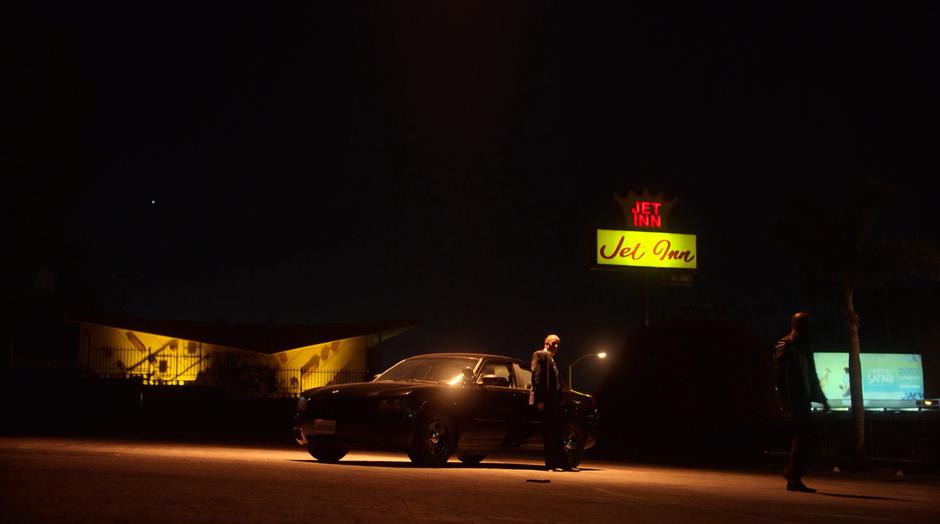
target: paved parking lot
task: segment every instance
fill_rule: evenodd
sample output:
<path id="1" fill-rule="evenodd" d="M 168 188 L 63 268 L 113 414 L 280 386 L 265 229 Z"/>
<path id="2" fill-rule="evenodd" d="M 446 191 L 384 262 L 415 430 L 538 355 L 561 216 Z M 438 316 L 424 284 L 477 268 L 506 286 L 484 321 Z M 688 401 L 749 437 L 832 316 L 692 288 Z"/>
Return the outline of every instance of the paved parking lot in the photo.
<path id="1" fill-rule="evenodd" d="M 2 498 L 1 522 L 306 522 L 310 521 L 371 522 L 526 522 L 530 521 L 605 522 L 940 522 L 940 479 L 881 471 L 862 473 L 823 473 L 807 476 L 806 483 L 821 490 L 816 495 L 785 492 L 783 478 L 768 472 L 715 471 L 588 461 L 580 473 L 542 472 L 532 457 L 498 457 L 471 468 L 456 462 L 438 470 L 413 467 L 402 454 L 351 453 L 339 464 L 315 463 L 304 450 L 286 447 L 275 449 L 139 442 L 38 438 L 0 438 L 0 491 Z"/>

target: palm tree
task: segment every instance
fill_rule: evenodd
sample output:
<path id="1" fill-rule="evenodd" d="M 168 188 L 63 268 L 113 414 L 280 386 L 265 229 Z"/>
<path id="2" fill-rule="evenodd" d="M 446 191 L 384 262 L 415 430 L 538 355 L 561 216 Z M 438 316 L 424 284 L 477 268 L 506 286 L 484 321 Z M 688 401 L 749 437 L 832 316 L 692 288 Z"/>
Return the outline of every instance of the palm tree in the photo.
<path id="1" fill-rule="evenodd" d="M 904 273 L 926 274 L 935 280 L 940 280 L 940 256 L 928 241 L 903 238 L 889 232 L 884 216 L 894 189 L 882 180 L 868 178 L 851 187 L 842 201 L 834 206 L 831 201 L 824 204 L 804 202 L 799 204 L 796 216 L 784 218 L 779 224 L 778 238 L 792 247 L 807 269 L 822 280 L 836 285 L 840 296 L 849 348 L 849 372 L 854 431 L 854 454 L 859 461 L 864 460 L 865 431 L 860 356 L 860 320 L 855 308 L 856 293 L 863 286 L 885 286 L 896 277 Z"/>

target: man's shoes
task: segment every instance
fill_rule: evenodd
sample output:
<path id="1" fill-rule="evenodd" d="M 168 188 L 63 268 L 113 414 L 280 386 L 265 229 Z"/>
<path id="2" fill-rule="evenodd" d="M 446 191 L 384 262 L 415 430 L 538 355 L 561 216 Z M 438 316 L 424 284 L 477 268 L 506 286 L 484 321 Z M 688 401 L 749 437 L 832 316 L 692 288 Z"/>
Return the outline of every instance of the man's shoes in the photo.
<path id="1" fill-rule="evenodd" d="M 788 492 L 789 491 L 808 493 L 816 493 L 817 489 L 810 488 L 808 487 L 800 481 L 788 481 L 786 488 Z"/>
<path id="2" fill-rule="evenodd" d="M 573 466 L 567 466 L 562 468 L 564 471 L 573 472 L 578 472 L 582 471 L 578 468 Z"/>

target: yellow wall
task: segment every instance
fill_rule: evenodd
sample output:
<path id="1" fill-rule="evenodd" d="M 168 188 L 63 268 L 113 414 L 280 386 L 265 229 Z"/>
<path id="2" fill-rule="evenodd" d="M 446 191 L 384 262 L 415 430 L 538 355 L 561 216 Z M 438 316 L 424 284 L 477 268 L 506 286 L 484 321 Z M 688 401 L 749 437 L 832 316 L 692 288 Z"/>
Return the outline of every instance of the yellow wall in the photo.
<path id="1" fill-rule="evenodd" d="M 271 356 L 243 350 L 149 333 L 87 323 L 82 323 L 79 344 L 79 360 L 95 372 L 104 375 L 139 376 L 152 381 L 179 384 L 196 379 L 198 372 L 206 368 L 209 356 L 222 352 L 238 354 L 239 358 L 254 365 L 275 365 Z"/>
<path id="2" fill-rule="evenodd" d="M 281 367 L 290 369 L 299 368 L 296 385 L 301 391 L 308 388 L 321 386 L 331 382 L 333 378 L 327 372 L 347 371 L 360 372 L 366 370 L 367 365 L 366 354 L 367 347 L 366 336 L 359 336 L 285 351 L 274 354 Z M 296 384 L 291 380 L 292 385 Z"/>
<path id="3" fill-rule="evenodd" d="M 140 377 L 147 383 L 179 385 L 195 381 L 200 371 L 206 370 L 213 358 L 226 354 L 250 365 L 276 370 L 280 394 L 296 395 L 302 390 L 327 384 L 360 380 L 367 364 L 366 353 L 368 336 L 360 336 L 292 349 L 271 355 L 160 335 L 82 322 L 79 343 L 79 361 L 96 374 L 107 376 Z"/>

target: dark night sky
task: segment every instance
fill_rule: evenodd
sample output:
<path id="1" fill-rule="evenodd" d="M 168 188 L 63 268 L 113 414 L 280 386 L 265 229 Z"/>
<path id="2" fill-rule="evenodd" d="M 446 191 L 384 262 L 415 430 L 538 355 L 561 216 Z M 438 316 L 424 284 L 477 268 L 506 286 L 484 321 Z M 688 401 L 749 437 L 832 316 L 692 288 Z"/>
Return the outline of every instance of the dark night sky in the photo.
<path id="1" fill-rule="evenodd" d="M 721 304 L 764 336 L 780 335 L 788 311 L 829 295 L 811 292 L 785 252 L 768 240 L 770 226 L 804 196 L 836 203 L 862 175 L 878 175 L 898 185 L 897 228 L 936 239 L 937 224 L 930 193 L 920 185 L 940 172 L 936 155 L 940 94 L 938 7 L 924 2 L 861 7 L 853 3 L 666 6 L 660 2 L 620 2 L 604 8 L 567 2 L 287 3 L 97 3 L 91 7 L 39 6 L 9 14 L 7 48 L 20 80 L 15 115 L 23 121 L 26 166 L 54 154 L 56 167 L 17 185 L 38 194 L 26 216 L 48 225 L 38 249 L 93 288 L 100 307 L 147 316 L 204 320 L 307 322 L 418 319 L 423 327 L 388 344 L 387 360 L 425 351 L 475 349 L 526 356 L 549 330 L 560 332 L 569 354 L 618 345 L 639 325 L 638 281 L 631 275 L 586 270 L 591 227 L 621 225 L 612 193 L 647 187 L 681 199 L 675 208 L 677 228 L 699 234 L 701 271 L 693 288 L 655 288 L 652 297 L 652 318 L 674 315 L 682 305 Z"/>

